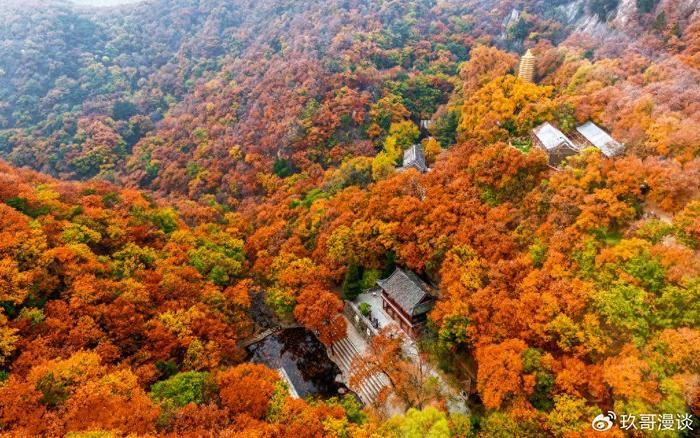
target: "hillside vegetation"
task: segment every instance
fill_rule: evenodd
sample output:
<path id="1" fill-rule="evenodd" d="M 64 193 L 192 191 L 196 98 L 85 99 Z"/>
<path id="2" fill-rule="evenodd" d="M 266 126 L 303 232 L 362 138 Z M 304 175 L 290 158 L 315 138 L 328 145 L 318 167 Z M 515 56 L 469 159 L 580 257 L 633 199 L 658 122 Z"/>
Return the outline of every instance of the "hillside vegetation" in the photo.
<path id="1" fill-rule="evenodd" d="M 0 430 L 10 436 L 353 436 L 566 437 L 589 436 L 593 417 L 611 409 L 619 414 L 672 413 L 700 416 L 700 13 L 695 1 L 390 1 L 154 0 L 112 9 L 80 9 L 63 2 L 2 2 L 0 16 L 0 179 Z M 444 399 L 417 387 L 401 400 L 408 413 L 388 420 L 380 410 L 362 409 L 351 399 L 291 400 L 275 371 L 246 362 L 238 343 L 252 333 L 262 298 L 282 319 L 298 321 L 332 344 L 331 321 L 343 307 L 337 291 L 352 295 L 395 265 L 409 268 L 439 286 L 440 295 L 421 345 L 446 375 L 456 375 L 467 359 L 477 372 L 471 415 L 447 414 Z M 567 133 L 591 119 L 625 145 L 624 155 L 607 159 L 595 148 L 585 149 L 556 171 L 527 139 L 533 127 L 549 121 Z M 396 172 L 404 149 L 421 141 L 432 170 Z M 519 55 L 529 47 L 537 58 L 536 84 L 516 76 Z M 410 387 L 411 379 L 397 370 L 396 389 Z M 666 436 L 693 436 L 691 431 L 670 431 Z M 609 436 L 625 436 L 616 424 Z"/>

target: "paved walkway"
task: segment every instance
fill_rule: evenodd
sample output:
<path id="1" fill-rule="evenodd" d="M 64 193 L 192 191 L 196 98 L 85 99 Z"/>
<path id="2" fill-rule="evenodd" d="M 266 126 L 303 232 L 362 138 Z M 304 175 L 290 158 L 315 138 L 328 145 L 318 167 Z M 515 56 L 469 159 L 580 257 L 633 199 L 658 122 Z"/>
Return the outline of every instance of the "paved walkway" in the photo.
<path id="1" fill-rule="evenodd" d="M 367 344 L 362 336 L 358 333 L 356 329 L 346 317 L 347 329 L 347 334 L 346 338 L 334 344 L 333 348 L 334 352 L 329 354 L 330 358 L 341 368 L 343 382 L 353 391 L 359 395 L 365 405 L 374 405 L 377 396 L 382 389 L 388 385 L 388 379 L 383 375 L 378 374 L 367 379 L 358 387 L 354 387 L 349 384 L 352 362 L 355 358 L 363 354 L 367 348 Z"/>
<path id="2" fill-rule="evenodd" d="M 359 295 L 353 301 L 357 306 L 361 303 L 368 303 L 371 307 L 371 316 L 377 319 L 379 326 L 379 330 L 390 325 L 395 324 L 395 322 L 383 309 L 382 300 L 380 294 L 377 292 L 368 291 Z"/>
<path id="3" fill-rule="evenodd" d="M 440 392 L 446 400 L 447 408 L 450 413 L 459 413 L 467 415 L 471 413 L 467 405 L 467 397 L 462 394 L 460 389 L 450 386 L 432 364 L 419 357 L 417 346 L 413 340 L 407 337 L 404 341 L 403 346 L 404 351 L 416 364 L 420 359 L 424 361 L 424 368 L 429 376 L 437 379 L 440 387 Z"/>
<path id="4" fill-rule="evenodd" d="M 430 363 L 425 364 L 430 376 L 437 378 L 440 383 L 441 391 L 447 399 L 447 404 L 449 412 L 457 412 L 465 414 L 469 413 L 466 403 L 466 399 L 461 393 L 460 389 L 451 387 L 434 368 Z M 379 322 L 379 330 L 389 326 L 393 326 L 400 330 L 394 320 L 383 310 L 382 300 L 379 292 L 368 291 L 359 295 L 353 302 L 357 305 L 364 302 L 371 305 L 371 316 Z M 418 348 L 414 340 L 409 336 L 402 333 L 404 352 L 416 362 L 419 360 Z M 357 333 L 360 343 L 366 344 L 363 338 Z"/>

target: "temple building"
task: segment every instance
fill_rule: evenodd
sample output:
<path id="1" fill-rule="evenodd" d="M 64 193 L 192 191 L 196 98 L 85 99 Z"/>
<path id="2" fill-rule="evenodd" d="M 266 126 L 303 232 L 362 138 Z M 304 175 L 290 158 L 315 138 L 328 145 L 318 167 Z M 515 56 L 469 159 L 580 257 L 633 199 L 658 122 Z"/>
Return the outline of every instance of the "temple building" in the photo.
<path id="1" fill-rule="evenodd" d="M 518 71 L 518 76 L 525 81 L 533 83 L 535 78 L 535 57 L 533 53 L 529 49 L 521 58 Z"/>
<path id="2" fill-rule="evenodd" d="M 605 131 L 592 122 L 590 121 L 576 128 L 577 136 L 575 139 L 579 141 L 583 147 L 588 147 L 593 146 L 600 150 L 606 157 L 610 158 L 616 156 L 624 150 L 624 145 L 618 142 L 614 139 Z"/>
<path id="3" fill-rule="evenodd" d="M 427 166 L 424 152 L 422 146 L 419 144 L 415 144 L 404 151 L 403 160 L 403 165 L 397 170 L 402 171 L 406 170 L 410 168 L 414 168 L 420 172 L 425 173 L 429 170 Z"/>
<path id="4" fill-rule="evenodd" d="M 578 153 L 578 149 L 570 139 L 559 130 L 547 122 L 535 128 L 532 132 L 532 140 L 533 144 L 545 151 L 549 158 L 549 164 L 555 167 L 559 166 L 564 159 Z"/>
<path id="5" fill-rule="evenodd" d="M 414 273 L 397 268 L 387 279 L 377 281 L 377 285 L 381 290 L 382 303 L 383 309 L 393 320 L 397 322 L 403 331 L 413 337 L 417 336 L 421 325 L 427 320 L 427 314 L 433 307 L 435 303 L 435 298 L 430 287 Z"/>

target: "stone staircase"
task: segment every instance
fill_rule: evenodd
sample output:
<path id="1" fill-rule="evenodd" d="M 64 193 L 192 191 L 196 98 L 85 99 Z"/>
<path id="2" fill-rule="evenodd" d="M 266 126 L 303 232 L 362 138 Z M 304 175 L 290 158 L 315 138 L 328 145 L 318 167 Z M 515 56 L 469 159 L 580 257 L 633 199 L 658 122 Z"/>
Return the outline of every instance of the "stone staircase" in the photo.
<path id="1" fill-rule="evenodd" d="M 341 370 L 346 383 L 349 382 L 351 365 L 354 358 L 359 355 L 358 350 L 348 337 L 334 344 L 333 348 L 334 352 L 331 357 Z M 388 385 L 388 380 L 384 375 L 376 374 L 367 379 L 359 387 L 350 387 L 351 390 L 358 394 L 362 401 L 366 404 L 373 404 L 381 389 Z"/>

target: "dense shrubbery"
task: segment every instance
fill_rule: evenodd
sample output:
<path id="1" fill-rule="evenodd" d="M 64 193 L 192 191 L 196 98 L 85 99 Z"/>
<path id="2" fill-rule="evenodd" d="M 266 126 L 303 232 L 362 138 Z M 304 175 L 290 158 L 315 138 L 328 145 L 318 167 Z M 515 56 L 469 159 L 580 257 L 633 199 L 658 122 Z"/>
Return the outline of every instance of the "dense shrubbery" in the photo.
<path id="1" fill-rule="evenodd" d="M 700 112 L 697 107 L 700 59 L 700 24 L 664 2 L 665 25 L 631 21 L 612 39 L 566 34 L 549 2 L 532 2 L 511 33 L 503 28 L 508 2 L 260 2 L 244 16 L 238 2 L 180 0 L 111 13 L 76 14 L 66 7 L 32 10 L 3 5 L 15 11 L 0 29 L 0 56 L 13 79 L 0 87 L 0 151 L 14 163 L 93 181 L 65 182 L 0 163 L 0 424 L 20 437 L 89 431 L 106 436 L 128 434 L 306 436 L 445 436 L 566 436 L 588 430 L 596 413 L 699 412 L 700 240 Z M 339 288 L 350 298 L 392 272 L 396 263 L 421 273 L 440 286 L 440 300 L 430 316 L 431 347 L 448 370 L 468 356 L 477 364 L 476 389 L 483 406 L 471 419 L 427 407 L 383 423 L 348 399 L 310 402 L 289 399 L 275 371 L 246 363 L 237 341 L 251 334 L 254 290 L 264 290 L 267 303 L 282 317 L 297 319 L 330 346 L 345 334 Z M 589 119 L 601 124 L 626 145 L 626 155 L 611 160 L 590 149 L 571 159 L 561 172 L 547 168 L 545 155 L 526 140 L 530 128 L 547 120 L 567 131 Z M 391 362 L 394 388 L 408 407 L 442 406 L 430 387 L 413 388 L 397 340 L 383 340 L 367 363 Z M 496 47 L 532 46 L 538 60 L 538 84 L 528 84 L 513 76 L 518 56 Z M 405 146 L 423 140 L 431 173 L 395 172 Z M 98 181 L 105 178 L 155 191 L 146 193 Z M 21 54 L 18 39 L 27 38 L 39 46 Z M 432 126 L 419 130 L 420 120 L 433 118 Z M 51 52 L 43 43 L 69 48 Z"/>

